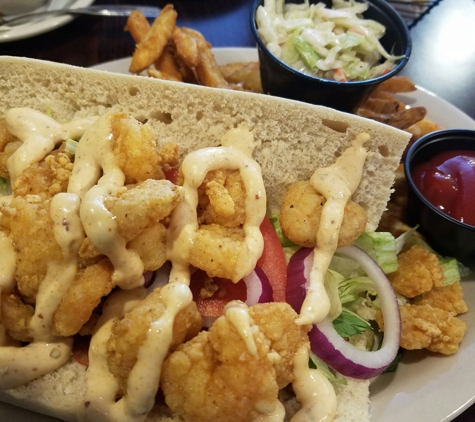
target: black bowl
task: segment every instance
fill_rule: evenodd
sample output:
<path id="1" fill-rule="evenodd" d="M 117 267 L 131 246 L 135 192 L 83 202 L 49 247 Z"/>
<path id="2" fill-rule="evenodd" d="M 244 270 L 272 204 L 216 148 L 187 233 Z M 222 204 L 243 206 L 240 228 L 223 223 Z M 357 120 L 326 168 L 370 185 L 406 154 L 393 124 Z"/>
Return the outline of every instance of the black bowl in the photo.
<path id="1" fill-rule="evenodd" d="M 384 75 L 369 80 L 342 82 L 320 78 L 304 74 L 286 64 L 269 52 L 257 31 L 255 16 L 258 7 L 263 4 L 265 0 L 255 0 L 252 7 L 250 18 L 252 33 L 257 43 L 260 65 L 260 69 L 263 91 L 268 94 L 324 106 L 347 112 L 354 112 L 379 84 L 397 74 L 403 69 L 410 57 L 412 46 L 411 36 L 406 24 L 397 11 L 384 0 L 363 0 L 369 4 L 369 8 L 364 14 L 364 18 L 374 20 L 386 26 L 386 32 L 380 41 L 385 49 L 395 55 L 405 56 L 398 61 L 395 68 Z M 327 7 L 332 5 L 332 0 L 321 0 Z M 298 0 L 293 0 L 288 3 L 304 3 Z M 310 0 L 310 3 L 317 3 L 320 0 Z"/>
<path id="2" fill-rule="evenodd" d="M 430 203 L 417 188 L 412 177 L 412 172 L 417 165 L 428 160 L 436 155 L 447 151 L 464 150 L 475 150 L 475 130 L 450 129 L 433 132 L 424 136 L 415 142 L 409 149 L 406 155 L 404 163 L 405 176 L 408 184 L 408 196 L 407 217 L 411 226 L 419 225 L 418 231 L 425 236 L 429 243 L 436 251 L 445 256 L 454 257 L 467 266 L 475 267 L 475 227 L 464 223 L 446 214 Z"/>

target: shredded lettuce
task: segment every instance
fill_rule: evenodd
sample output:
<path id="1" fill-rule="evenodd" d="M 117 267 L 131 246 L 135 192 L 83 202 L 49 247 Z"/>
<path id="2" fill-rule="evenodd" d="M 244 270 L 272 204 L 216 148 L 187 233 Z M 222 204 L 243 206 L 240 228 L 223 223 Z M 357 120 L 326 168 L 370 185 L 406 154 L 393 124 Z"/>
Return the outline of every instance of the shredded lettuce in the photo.
<path id="1" fill-rule="evenodd" d="M 372 328 L 371 324 L 357 314 L 345 308 L 344 307 L 341 313 L 333 322 L 333 325 L 337 333 L 341 336 L 345 338 L 350 338 L 367 330 L 371 330 Z"/>
<path id="2" fill-rule="evenodd" d="M 336 371 L 320 359 L 314 353 L 310 352 L 309 359 L 309 367 L 313 369 L 317 369 L 330 381 L 338 384 L 347 385 L 347 380 L 343 379 L 336 376 Z"/>
<path id="3" fill-rule="evenodd" d="M 77 146 L 79 142 L 69 138 L 65 140 L 65 151 L 73 155 L 75 155 L 77 147 Z"/>
<path id="4" fill-rule="evenodd" d="M 361 248 L 373 258 L 386 274 L 392 273 L 398 269 L 398 265 L 396 249 L 397 243 L 392 234 L 388 232 L 363 232 L 354 243 Z"/>
<path id="5" fill-rule="evenodd" d="M 0 177 L 0 196 L 10 195 L 10 188 L 7 179 Z"/>
<path id="6" fill-rule="evenodd" d="M 275 231 L 279 239 L 281 244 L 283 248 L 290 247 L 295 247 L 299 246 L 297 245 L 284 235 L 280 223 L 280 219 L 278 214 L 274 214 L 276 215 L 269 216 L 269 220 L 270 220 Z"/>
<path id="7" fill-rule="evenodd" d="M 330 270 L 326 272 L 324 284 L 327 294 L 330 300 L 330 310 L 328 316 L 331 320 L 335 320 L 342 312 L 342 303 L 339 294 L 339 286 L 340 282 L 345 281 L 342 275 L 336 272 Z"/>
<path id="8" fill-rule="evenodd" d="M 341 300 L 342 305 L 348 306 L 355 303 L 357 301 L 361 302 L 362 298 L 362 294 L 366 292 L 374 292 L 374 285 L 372 281 L 368 276 L 363 276 L 353 278 L 344 280 L 340 282 L 338 287 L 340 302 Z"/>

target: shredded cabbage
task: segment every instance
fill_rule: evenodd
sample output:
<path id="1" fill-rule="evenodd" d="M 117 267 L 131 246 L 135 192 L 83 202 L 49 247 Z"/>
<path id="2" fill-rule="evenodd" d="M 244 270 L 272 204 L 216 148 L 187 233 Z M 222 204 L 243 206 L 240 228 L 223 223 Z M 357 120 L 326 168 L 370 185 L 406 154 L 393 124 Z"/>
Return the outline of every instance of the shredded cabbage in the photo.
<path id="1" fill-rule="evenodd" d="M 285 3 L 281 0 L 265 0 L 263 6 L 259 6 L 256 13 L 256 21 L 259 35 L 271 53 L 295 69 L 310 75 L 343 82 L 355 80 L 364 80 L 383 75 L 395 67 L 395 62 L 403 57 L 393 55 L 387 52 L 379 41 L 385 33 L 386 28 L 376 21 L 362 18 L 362 13 L 368 9 L 368 3 L 359 3 L 354 0 L 333 0 L 333 9 L 328 9 L 323 3 L 311 4 L 307 0 L 302 4 Z"/>

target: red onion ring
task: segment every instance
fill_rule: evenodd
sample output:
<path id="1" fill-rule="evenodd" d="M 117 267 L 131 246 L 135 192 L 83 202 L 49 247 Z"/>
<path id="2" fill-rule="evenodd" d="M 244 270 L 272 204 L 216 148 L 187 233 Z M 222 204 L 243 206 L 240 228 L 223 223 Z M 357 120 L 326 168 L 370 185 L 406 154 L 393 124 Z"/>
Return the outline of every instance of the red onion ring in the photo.
<path id="1" fill-rule="evenodd" d="M 326 318 L 318 324 L 314 324 L 309 334 L 312 351 L 322 360 L 341 374 L 350 377 L 362 379 L 368 379 L 378 375 L 386 369 L 395 358 L 399 348 L 401 328 L 399 309 L 396 296 L 391 284 L 382 270 L 371 257 L 358 247 L 352 245 L 337 249 L 336 254 L 357 261 L 373 282 L 380 301 L 385 324 L 385 332 L 381 348 L 376 351 L 368 351 L 357 349 L 350 343 L 346 341 L 336 332 L 330 319 Z M 288 270 L 287 301 L 298 313 L 303 302 L 313 257 L 312 249 L 300 249 L 290 260 Z"/>
<path id="2" fill-rule="evenodd" d="M 246 285 L 247 295 L 246 303 L 249 307 L 258 303 L 265 303 L 273 301 L 273 290 L 268 278 L 264 272 L 260 267 L 256 266 L 254 270 L 248 275 L 243 278 Z"/>

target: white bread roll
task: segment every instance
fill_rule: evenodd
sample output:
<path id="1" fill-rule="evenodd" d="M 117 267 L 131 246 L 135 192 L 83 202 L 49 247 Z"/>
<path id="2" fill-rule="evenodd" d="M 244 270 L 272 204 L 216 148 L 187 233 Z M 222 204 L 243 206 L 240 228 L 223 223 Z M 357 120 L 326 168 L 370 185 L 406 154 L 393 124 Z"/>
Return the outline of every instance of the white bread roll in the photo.
<path id="1" fill-rule="evenodd" d="M 173 141 L 179 145 L 182 156 L 195 149 L 219 144 L 220 137 L 235 125 L 247 124 L 258 143 L 254 156 L 261 166 L 270 210 L 277 213 L 286 186 L 300 180 L 308 180 L 316 168 L 330 165 L 351 143 L 357 134 L 367 131 L 372 137 L 364 146 L 369 150 L 361 183 L 353 198 L 368 211 L 368 230 L 375 229 L 390 197 L 394 180 L 394 172 L 411 135 L 378 122 L 326 108 L 264 95 L 210 88 L 143 77 L 124 75 L 29 59 L 2 56 L 0 60 L 0 116 L 12 107 L 30 107 L 49 114 L 59 122 L 89 115 L 100 115 L 111 109 L 121 110 L 141 121 L 146 121 L 153 129 L 160 145 Z"/>
<path id="2" fill-rule="evenodd" d="M 17 406 L 67 421 L 73 422 L 77 421 L 77 416 L 83 405 L 83 397 L 86 387 L 85 376 L 86 372 L 85 367 L 72 360 L 53 373 L 41 377 L 23 386 L 0 392 L 0 400 Z M 337 395 L 338 405 L 334 422 L 370 422 L 370 414 L 369 381 L 347 378 L 347 385 L 335 384 L 334 388 Z M 181 418 L 173 414 L 164 406 L 157 405 L 148 415 L 147 422 L 184 422 Z M 288 413 L 293 414 L 299 406 L 294 396 L 284 401 Z M 33 421 L 34 413 L 29 420 Z M 51 417 L 51 422 L 56 420 Z"/>
<path id="3" fill-rule="evenodd" d="M 2 56 L 0 60 L 0 118 L 9 109 L 15 107 L 30 107 L 49 114 L 58 121 L 67 121 L 79 117 L 99 115 L 111 109 L 124 112 L 150 125 L 154 131 L 160 146 L 172 140 L 179 145 L 182 156 L 193 150 L 203 147 L 218 145 L 220 137 L 231 128 L 244 124 L 252 131 L 258 144 L 254 157 L 261 164 L 270 210 L 277 213 L 286 186 L 296 181 L 309 179 L 316 168 L 330 165 L 351 143 L 355 136 L 362 132 L 370 133 L 371 139 L 365 146 L 369 151 L 364 169 L 362 181 L 353 199 L 368 211 L 368 228 L 374 230 L 390 196 L 395 170 L 411 135 L 367 119 L 326 108 L 257 94 L 215 89 L 93 70 L 35 60 Z M 0 400 L 66 420 L 75 420 L 83 404 L 82 397 L 85 388 L 84 367 L 71 361 L 54 373 L 43 376 L 24 386 L 0 392 Z M 349 380 L 348 386 L 336 386 L 338 398 L 337 422 L 369 421 L 368 381 Z M 179 420 L 164 416 L 163 409 L 154 409 L 146 420 L 155 421 Z"/>

